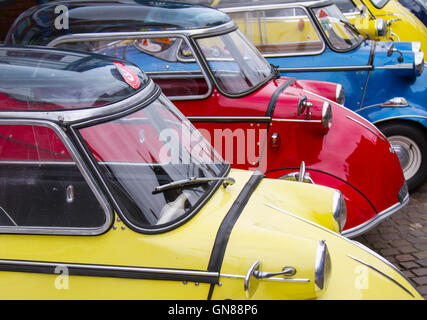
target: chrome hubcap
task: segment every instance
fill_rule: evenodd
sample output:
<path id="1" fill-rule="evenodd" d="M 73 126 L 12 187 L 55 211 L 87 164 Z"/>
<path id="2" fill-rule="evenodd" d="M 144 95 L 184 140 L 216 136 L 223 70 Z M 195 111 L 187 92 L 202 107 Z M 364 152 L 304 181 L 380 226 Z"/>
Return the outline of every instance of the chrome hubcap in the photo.
<path id="1" fill-rule="evenodd" d="M 407 180 L 414 176 L 421 166 L 422 156 L 421 152 L 419 148 L 415 142 L 411 139 L 407 137 L 403 136 L 389 136 L 388 139 L 393 149 L 396 153 L 400 162 L 406 180 Z"/>

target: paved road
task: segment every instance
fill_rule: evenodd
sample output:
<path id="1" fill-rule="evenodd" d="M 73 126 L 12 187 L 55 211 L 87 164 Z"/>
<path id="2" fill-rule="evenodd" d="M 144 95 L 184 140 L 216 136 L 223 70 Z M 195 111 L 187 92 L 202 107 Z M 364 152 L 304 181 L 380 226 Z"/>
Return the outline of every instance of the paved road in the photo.
<path id="1" fill-rule="evenodd" d="M 366 233 L 354 239 L 379 253 L 402 271 L 414 284 L 426 300 L 427 298 L 427 183 L 410 195 L 410 201 L 408 205 L 388 219 Z"/>

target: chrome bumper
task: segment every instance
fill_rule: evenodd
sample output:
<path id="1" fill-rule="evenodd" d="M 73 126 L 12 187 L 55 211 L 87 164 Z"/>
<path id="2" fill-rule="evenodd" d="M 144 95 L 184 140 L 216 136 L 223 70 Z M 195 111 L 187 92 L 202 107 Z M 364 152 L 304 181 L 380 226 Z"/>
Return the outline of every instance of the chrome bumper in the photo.
<path id="1" fill-rule="evenodd" d="M 375 226 L 401 209 L 408 204 L 409 200 L 409 192 L 404 197 L 402 201 L 397 203 L 383 211 L 364 223 L 356 227 L 342 231 L 342 236 L 349 238 L 353 238 L 358 236 L 366 232 Z"/>

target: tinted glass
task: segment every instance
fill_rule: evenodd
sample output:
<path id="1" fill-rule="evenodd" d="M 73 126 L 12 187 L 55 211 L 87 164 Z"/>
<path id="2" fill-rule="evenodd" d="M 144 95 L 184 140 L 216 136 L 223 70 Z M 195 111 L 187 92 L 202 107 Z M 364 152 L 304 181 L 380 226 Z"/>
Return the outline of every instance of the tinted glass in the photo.
<path id="1" fill-rule="evenodd" d="M 99 228 L 106 222 L 106 215 L 63 143 L 54 131 L 47 127 L 16 125 L 0 125 L 0 226 L 15 227 L 81 228 Z"/>
<path id="2" fill-rule="evenodd" d="M 207 94 L 209 90 L 208 82 L 205 78 L 197 62 L 195 61 L 190 47 L 184 38 L 157 37 L 155 38 L 141 38 L 134 40 L 85 41 L 67 43 L 63 43 L 57 46 L 63 48 L 71 48 L 116 57 L 130 61 L 136 64 L 149 74 L 152 79 L 162 88 L 163 93 L 170 98 L 185 97 L 201 97 Z"/>
<path id="3" fill-rule="evenodd" d="M 133 94 L 145 86 L 149 78 L 137 67 L 100 56 L 74 52 L 66 52 L 53 50 L 11 49 L 0 49 L 0 110 L 56 110 L 97 107 L 119 101 Z M 138 85 L 133 87 L 126 76 L 126 70 L 132 73 Z"/>

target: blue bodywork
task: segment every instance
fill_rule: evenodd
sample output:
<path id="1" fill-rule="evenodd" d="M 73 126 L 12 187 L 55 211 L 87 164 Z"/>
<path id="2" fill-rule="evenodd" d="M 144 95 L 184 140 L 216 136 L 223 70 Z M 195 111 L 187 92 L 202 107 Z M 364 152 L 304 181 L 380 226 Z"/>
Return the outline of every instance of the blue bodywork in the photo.
<path id="1" fill-rule="evenodd" d="M 427 72 L 417 75 L 414 66 L 414 56 L 411 42 L 394 42 L 394 48 L 402 53 L 403 61 L 399 63 L 400 52 L 393 52 L 391 56 L 386 55 L 392 42 L 384 42 L 364 41 L 356 48 L 347 52 L 338 52 L 331 50 L 327 45 L 321 54 L 316 55 L 272 57 L 267 57 L 270 63 L 277 66 L 283 76 L 291 76 L 304 79 L 327 81 L 340 83 L 345 90 L 345 106 L 353 110 L 374 123 L 396 118 L 416 121 L 427 127 Z M 382 107 L 383 103 L 395 97 L 404 97 L 409 104 L 405 107 Z"/>

